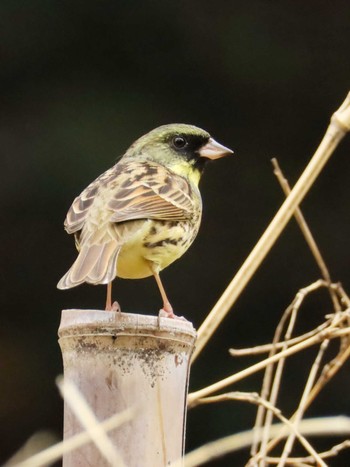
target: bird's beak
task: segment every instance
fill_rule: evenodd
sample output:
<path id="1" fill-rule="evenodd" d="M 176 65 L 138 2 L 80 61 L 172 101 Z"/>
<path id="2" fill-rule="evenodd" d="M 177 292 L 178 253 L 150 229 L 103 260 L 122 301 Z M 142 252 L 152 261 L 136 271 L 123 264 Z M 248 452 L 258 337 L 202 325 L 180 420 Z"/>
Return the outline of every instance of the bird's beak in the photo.
<path id="1" fill-rule="evenodd" d="M 216 141 L 212 138 L 210 138 L 208 142 L 198 151 L 200 156 L 203 157 L 213 160 L 223 157 L 230 154 L 234 154 L 232 150 L 222 145 Z"/>

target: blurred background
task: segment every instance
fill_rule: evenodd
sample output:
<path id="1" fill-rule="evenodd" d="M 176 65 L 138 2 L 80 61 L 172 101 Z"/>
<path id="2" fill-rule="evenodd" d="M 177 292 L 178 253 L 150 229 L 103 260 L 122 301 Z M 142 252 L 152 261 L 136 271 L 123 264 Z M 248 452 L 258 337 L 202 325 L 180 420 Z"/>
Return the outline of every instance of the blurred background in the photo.
<path id="1" fill-rule="evenodd" d="M 158 125 L 175 122 L 191 123 L 207 129 L 217 140 L 235 150 L 235 156 L 209 165 L 200 185 L 205 207 L 200 233 L 190 251 L 161 275 L 176 313 L 187 317 L 198 327 L 259 238 L 284 198 L 271 170 L 270 158 L 276 157 L 293 185 L 321 140 L 332 112 L 337 109 L 350 89 L 350 4 L 346 1 L 322 2 L 218 1 L 192 1 L 32 0 L 2 0 L 0 4 L 1 196 L 3 219 L 0 234 L 1 261 L 0 400 L 0 464 L 16 451 L 29 436 L 43 428 L 62 436 L 62 403 L 55 385 L 55 377 L 63 371 L 57 333 L 62 308 L 102 308 L 105 300 L 105 287 L 82 286 L 69 291 L 57 291 L 56 284 L 76 256 L 73 240 L 63 230 L 63 219 L 74 197 L 98 175 L 111 166 L 115 160 L 138 137 Z M 270 341 L 280 315 L 298 290 L 319 278 L 318 269 L 294 221 L 292 220 L 259 270 L 192 369 L 191 390 L 198 389 L 251 364 L 255 360 L 229 357 L 228 347 L 247 347 Z M 339 147 L 301 206 L 328 264 L 333 278 L 350 290 L 349 136 Z M 188 418 L 187 451 L 224 435 L 251 428 L 255 409 L 240 402 L 192 409 Z M 156 314 L 161 303 L 153 278 L 136 281 L 115 281 L 114 294 L 125 312 Z M 334 415 L 348 412 L 349 364 L 324 391 L 308 415 Z M 282 401 L 287 415 L 293 408 L 292 401 L 309 369 L 291 358 Z M 303 330 L 320 323 L 330 308 L 325 296 L 321 294 L 308 302 L 299 324 Z M 251 391 L 258 390 L 262 375 L 257 375 L 231 389 Z M 243 465 L 247 452 L 226 457 L 220 465 Z M 330 465 L 344 465 L 344 455 Z M 330 447 L 330 440 L 318 446 Z"/>

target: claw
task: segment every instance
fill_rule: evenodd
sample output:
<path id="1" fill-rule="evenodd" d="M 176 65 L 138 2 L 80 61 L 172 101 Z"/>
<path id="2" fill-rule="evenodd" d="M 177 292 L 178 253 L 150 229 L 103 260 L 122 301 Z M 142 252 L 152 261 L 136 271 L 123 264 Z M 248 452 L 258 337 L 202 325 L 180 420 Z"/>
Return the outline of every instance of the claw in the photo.
<path id="1" fill-rule="evenodd" d="M 115 311 L 113 312 L 121 313 L 121 308 L 118 302 L 116 301 L 114 301 L 111 307 L 111 310 L 109 311 Z"/>

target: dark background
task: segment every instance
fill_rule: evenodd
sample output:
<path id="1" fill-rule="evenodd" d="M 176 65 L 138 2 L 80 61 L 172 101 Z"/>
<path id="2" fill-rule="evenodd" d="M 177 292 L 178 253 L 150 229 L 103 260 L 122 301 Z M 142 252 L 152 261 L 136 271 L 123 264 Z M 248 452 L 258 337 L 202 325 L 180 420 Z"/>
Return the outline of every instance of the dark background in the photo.
<path id="1" fill-rule="evenodd" d="M 186 255 L 161 275 L 176 312 L 185 315 L 198 327 L 262 233 L 284 198 L 272 173 L 270 158 L 276 155 L 291 183 L 296 181 L 322 137 L 332 112 L 337 109 L 350 89 L 350 4 L 346 1 L 279 1 L 190 1 L 34 0 L 30 1 L 2 0 L 0 6 L 1 210 L 3 217 L 0 233 L 1 262 L 0 413 L 0 462 L 16 451 L 29 436 L 41 428 L 50 429 L 61 437 L 62 405 L 54 379 L 63 370 L 57 337 L 61 309 L 103 307 L 106 288 L 87 286 L 64 292 L 56 290 L 56 283 L 75 258 L 74 241 L 63 232 L 63 220 L 73 198 L 100 173 L 109 167 L 133 140 L 160 124 L 176 122 L 192 123 L 207 129 L 217 140 L 235 150 L 235 156 L 209 165 L 201 184 L 205 213 L 199 237 Z M 232 359 L 226 350 L 231 346 L 244 347 L 269 342 L 280 315 L 298 289 L 319 278 L 318 270 L 293 220 L 192 369 L 191 390 L 198 389 L 254 362 L 247 359 Z M 340 146 L 302 205 L 334 278 L 350 289 L 349 258 L 350 136 Z M 207 441 L 251 427 L 255 411 L 240 402 L 196 409 L 189 413 L 187 443 L 188 451 Z M 161 303 L 153 278 L 140 281 L 115 281 L 114 294 L 126 312 L 156 314 Z M 349 364 L 326 389 L 308 415 L 333 415 L 348 412 Z M 300 362 L 292 358 L 281 403 L 288 414 L 293 409 L 292 400 L 308 372 L 307 357 Z M 320 322 L 330 308 L 325 296 L 319 293 L 302 315 L 300 328 L 306 329 Z M 258 390 L 260 374 L 232 388 L 242 390 Z M 243 465 L 246 453 L 227 457 L 221 465 Z M 345 465 L 345 455 L 330 465 Z M 317 447 L 330 447 L 330 439 Z"/>

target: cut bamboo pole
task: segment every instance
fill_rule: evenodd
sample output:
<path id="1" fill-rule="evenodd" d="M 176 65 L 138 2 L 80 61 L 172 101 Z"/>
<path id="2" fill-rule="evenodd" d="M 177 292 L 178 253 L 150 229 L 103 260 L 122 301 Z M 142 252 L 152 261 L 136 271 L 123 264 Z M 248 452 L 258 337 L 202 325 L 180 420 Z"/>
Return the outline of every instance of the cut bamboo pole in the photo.
<path id="1" fill-rule="evenodd" d="M 131 467 L 146 465 L 163 467 L 182 457 L 184 449 L 185 425 L 189 367 L 196 337 L 196 333 L 191 323 L 186 321 L 109 311 L 91 310 L 63 310 L 59 333 L 64 366 L 64 378 L 74 384 L 83 396 L 98 420 L 102 421 L 128 408 L 135 408 L 135 414 L 133 418 L 107 435 L 126 466 Z M 63 466 L 67 467 L 92 465 L 102 467 L 112 465 L 94 443 L 90 443 L 64 455 Z M 64 413 L 64 441 L 83 430 L 81 423 L 69 404 L 65 402 Z"/>

